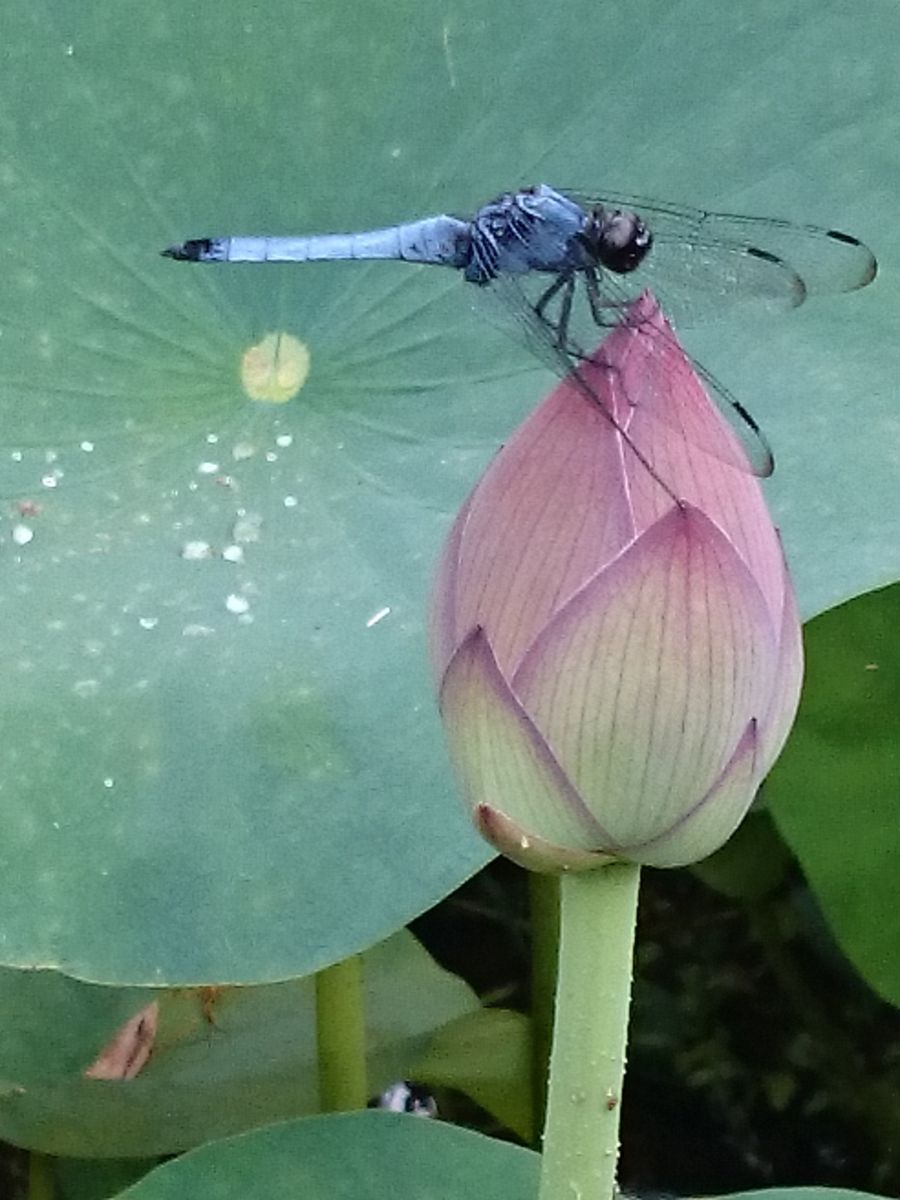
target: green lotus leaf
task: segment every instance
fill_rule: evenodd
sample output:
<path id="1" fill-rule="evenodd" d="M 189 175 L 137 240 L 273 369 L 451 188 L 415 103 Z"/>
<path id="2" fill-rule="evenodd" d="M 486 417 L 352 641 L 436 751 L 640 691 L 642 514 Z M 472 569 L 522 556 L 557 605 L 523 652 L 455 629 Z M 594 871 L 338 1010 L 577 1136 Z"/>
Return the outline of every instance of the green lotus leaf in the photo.
<path id="1" fill-rule="evenodd" d="M 390 6 L 161 0 L 101 6 L 6 0 L 0 107 L 0 497 L 0 668 L 6 681 L 0 759 L 0 960 L 11 966 L 50 966 L 99 983 L 159 985 L 269 982 L 305 974 L 384 938 L 478 869 L 487 855 L 455 800 L 426 670 L 421 622 L 431 569 L 449 519 L 489 456 L 551 383 L 524 350 L 470 310 L 475 293 L 449 271 L 394 263 L 208 268 L 161 259 L 161 247 L 206 233 L 352 230 L 443 211 L 470 212 L 503 189 L 531 182 L 622 190 L 848 228 L 888 258 L 896 245 L 897 7 L 805 1 L 780 7 L 754 0 L 740 11 L 704 0 L 627 7 L 595 37 L 597 6 L 585 0 L 555 7 L 533 0 L 403 0 Z M 737 320 L 691 334 L 686 343 L 747 404 L 768 431 L 780 463 L 771 491 L 807 615 L 898 574 L 896 473 L 897 273 L 888 272 L 862 294 L 813 301 L 797 315 Z"/>

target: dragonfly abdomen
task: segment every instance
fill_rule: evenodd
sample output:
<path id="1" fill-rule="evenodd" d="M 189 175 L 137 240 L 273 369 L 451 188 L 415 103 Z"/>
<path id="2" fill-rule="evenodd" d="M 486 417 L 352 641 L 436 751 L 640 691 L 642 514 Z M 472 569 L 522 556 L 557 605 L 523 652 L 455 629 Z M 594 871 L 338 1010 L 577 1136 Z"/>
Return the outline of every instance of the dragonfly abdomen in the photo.
<path id="1" fill-rule="evenodd" d="M 295 262 L 333 260 L 362 260 L 389 259 L 461 267 L 467 262 L 470 239 L 470 224 L 455 218 L 444 215 L 392 227 L 356 233 L 303 236 L 240 236 L 191 240 L 163 251 L 166 256 L 182 260 L 206 262 Z"/>

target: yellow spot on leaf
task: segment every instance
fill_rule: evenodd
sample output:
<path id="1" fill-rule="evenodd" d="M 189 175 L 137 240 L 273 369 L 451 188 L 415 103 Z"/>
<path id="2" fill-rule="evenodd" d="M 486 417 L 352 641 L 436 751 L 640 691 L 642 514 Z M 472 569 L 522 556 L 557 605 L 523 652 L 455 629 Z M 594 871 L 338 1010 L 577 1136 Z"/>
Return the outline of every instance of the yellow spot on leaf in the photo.
<path id="1" fill-rule="evenodd" d="M 241 363 L 241 380 L 245 391 L 251 399 L 262 402 L 280 404 L 288 402 L 299 392 L 308 377 L 310 365 L 310 354 L 306 345 L 290 334 L 280 332 L 265 335 L 259 343 L 251 347 L 244 353 Z"/>

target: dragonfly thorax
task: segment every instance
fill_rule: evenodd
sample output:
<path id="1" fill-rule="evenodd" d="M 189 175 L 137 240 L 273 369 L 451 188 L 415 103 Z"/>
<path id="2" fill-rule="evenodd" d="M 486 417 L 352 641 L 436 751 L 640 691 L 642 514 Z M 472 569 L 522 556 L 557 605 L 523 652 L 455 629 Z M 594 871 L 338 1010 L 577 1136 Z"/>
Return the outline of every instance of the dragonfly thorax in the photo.
<path id="1" fill-rule="evenodd" d="M 485 284 L 503 274 L 521 274 L 529 272 L 569 273 L 595 264 L 594 251 L 582 237 L 590 219 L 584 208 L 563 194 L 543 184 L 513 193 L 506 193 L 479 209 L 469 225 L 468 257 L 465 263 L 465 277 L 470 282 Z"/>
<path id="2" fill-rule="evenodd" d="M 618 274 L 625 274 L 637 269 L 652 246 L 652 235 L 649 229 L 634 212 L 617 210 L 611 211 L 598 207 L 591 210 L 581 236 L 583 241 L 598 265 Z"/>

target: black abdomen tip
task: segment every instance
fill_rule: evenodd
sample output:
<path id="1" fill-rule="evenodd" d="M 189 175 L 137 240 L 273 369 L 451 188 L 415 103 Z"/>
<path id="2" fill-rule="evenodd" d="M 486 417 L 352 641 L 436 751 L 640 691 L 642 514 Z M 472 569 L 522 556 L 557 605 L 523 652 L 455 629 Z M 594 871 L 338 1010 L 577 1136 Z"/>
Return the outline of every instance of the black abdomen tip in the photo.
<path id="1" fill-rule="evenodd" d="M 207 238 L 190 240 L 180 244 L 171 246 L 161 251 L 161 255 L 180 261 L 203 261 L 209 258 L 212 246 L 212 239 Z"/>

